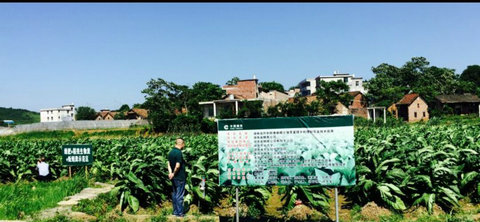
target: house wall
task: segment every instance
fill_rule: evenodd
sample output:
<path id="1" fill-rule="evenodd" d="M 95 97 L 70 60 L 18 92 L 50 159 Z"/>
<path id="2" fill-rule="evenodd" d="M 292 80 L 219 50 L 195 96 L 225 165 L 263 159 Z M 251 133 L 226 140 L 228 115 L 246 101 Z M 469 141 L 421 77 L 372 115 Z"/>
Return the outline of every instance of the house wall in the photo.
<path id="1" fill-rule="evenodd" d="M 428 105 L 419 97 L 416 99 L 415 99 L 413 103 L 408 106 L 408 122 L 415 122 L 423 120 L 425 121 L 429 120 Z M 415 118 L 415 114 L 416 112 L 416 116 Z M 424 115 L 425 113 L 425 117 Z"/>
<path id="2" fill-rule="evenodd" d="M 225 90 L 226 90 L 226 94 L 231 94 L 239 96 L 246 99 L 253 99 L 258 97 L 258 91 L 257 80 L 247 80 L 243 81 L 238 81 L 236 85 L 231 86 L 229 85 L 221 87 Z"/>
<path id="3" fill-rule="evenodd" d="M 63 106 L 62 108 L 44 109 L 40 111 L 40 122 L 48 122 L 69 121 L 73 121 L 75 117 L 76 112 L 73 106 L 67 105 L 69 106 Z"/>
<path id="4" fill-rule="evenodd" d="M 353 99 L 352 104 L 348 107 L 350 108 L 357 109 L 364 108 L 366 107 L 366 103 L 365 98 L 363 94 L 360 94 L 356 95 Z"/>
<path id="5" fill-rule="evenodd" d="M 259 95 L 259 99 L 262 99 L 263 101 L 263 108 L 265 111 L 269 108 L 268 107 L 274 106 L 280 103 L 285 102 L 289 99 L 289 96 L 287 94 L 281 93 L 277 91 L 272 91 L 268 92 L 261 92 Z"/>

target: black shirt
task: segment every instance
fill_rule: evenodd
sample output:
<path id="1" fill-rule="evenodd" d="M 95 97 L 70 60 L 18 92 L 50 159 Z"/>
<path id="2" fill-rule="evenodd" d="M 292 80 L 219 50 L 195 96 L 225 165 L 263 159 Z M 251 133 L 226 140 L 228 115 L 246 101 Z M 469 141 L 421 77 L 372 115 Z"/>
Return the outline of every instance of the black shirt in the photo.
<path id="1" fill-rule="evenodd" d="M 176 179 L 185 181 L 186 179 L 185 167 L 185 163 L 183 159 L 183 156 L 181 150 L 175 147 L 169 152 L 168 156 L 168 160 L 173 173 L 177 162 L 180 163 L 180 168 L 176 174 L 174 175 L 174 179 Z"/>

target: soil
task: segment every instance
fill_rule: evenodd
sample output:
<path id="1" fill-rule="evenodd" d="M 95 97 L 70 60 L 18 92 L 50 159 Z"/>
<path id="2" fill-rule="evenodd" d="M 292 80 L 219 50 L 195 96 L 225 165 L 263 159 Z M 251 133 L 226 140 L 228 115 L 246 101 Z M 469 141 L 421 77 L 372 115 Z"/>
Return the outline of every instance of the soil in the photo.
<path id="1" fill-rule="evenodd" d="M 296 206 L 291 210 L 287 213 L 287 218 L 292 219 L 301 220 L 301 221 L 309 219 L 310 216 L 314 214 L 313 210 L 306 206 L 302 204 L 303 205 L 298 205 Z"/>
<path id="2" fill-rule="evenodd" d="M 368 220 L 379 221 L 381 216 L 389 216 L 393 214 L 387 209 L 382 207 L 380 207 L 374 202 L 369 202 L 364 206 L 362 207 L 361 212 L 362 217 L 363 217 Z"/>
<path id="3" fill-rule="evenodd" d="M 419 218 L 423 215 L 429 214 L 428 213 L 428 211 L 426 207 L 422 206 L 416 206 L 411 208 L 404 213 L 404 217 L 407 219 L 411 220 L 415 220 Z M 432 215 L 436 217 L 440 215 L 445 214 L 441 207 L 436 204 L 433 207 L 433 211 Z"/>

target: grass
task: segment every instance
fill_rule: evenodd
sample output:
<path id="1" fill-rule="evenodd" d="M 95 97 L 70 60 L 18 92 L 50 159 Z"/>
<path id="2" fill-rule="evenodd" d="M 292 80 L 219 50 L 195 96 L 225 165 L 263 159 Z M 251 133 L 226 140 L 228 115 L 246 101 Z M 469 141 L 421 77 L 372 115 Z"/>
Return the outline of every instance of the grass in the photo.
<path id="1" fill-rule="evenodd" d="M 104 219 L 105 215 L 112 210 L 113 210 L 118 203 L 119 202 L 116 196 L 112 195 L 110 191 L 109 193 L 105 193 L 101 194 L 96 198 L 92 200 L 86 199 L 82 200 L 81 199 L 77 205 L 72 207 L 72 210 L 75 211 L 83 212 L 90 215 L 97 217 L 100 220 Z"/>
<path id="2" fill-rule="evenodd" d="M 79 192 L 86 187 L 88 182 L 84 177 L 77 177 L 67 180 L 48 182 L 21 182 L 13 184 L 8 184 L 0 185 L 0 220 L 9 219 L 7 220 L 22 219 L 27 215 L 31 215 L 44 209 L 55 207 L 59 201 L 63 200 L 64 197 L 72 195 Z"/>
<path id="3" fill-rule="evenodd" d="M 0 137 L 0 139 L 17 139 L 21 140 L 28 139 L 67 139 L 90 138 L 115 138 L 135 136 L 142 136 L 144 131 L 145 131 L 144 127 L 133 127 L 129 128 L 122 128 L 108 129 L 86 130 L 70 130 L 60 131 L 62 130 L 54 131 L 42 131 L 22 133 L 19 134 Z"/>

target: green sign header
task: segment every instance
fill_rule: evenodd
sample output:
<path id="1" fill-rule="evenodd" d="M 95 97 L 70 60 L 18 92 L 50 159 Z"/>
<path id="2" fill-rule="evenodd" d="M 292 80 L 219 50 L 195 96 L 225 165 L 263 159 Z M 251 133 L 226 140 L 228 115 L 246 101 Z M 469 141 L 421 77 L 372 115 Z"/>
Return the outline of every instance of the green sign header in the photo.
<path id="1" fill-rule="evenodd" d="M 79 166 L 92 165 L 93 161 L 93 152 L 92 145 L 88 144 L 77 144 L 73 145 L 63 145 L 62 148 L 62 161 L 63 165 L 72 166 Z"/>

